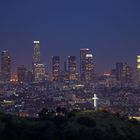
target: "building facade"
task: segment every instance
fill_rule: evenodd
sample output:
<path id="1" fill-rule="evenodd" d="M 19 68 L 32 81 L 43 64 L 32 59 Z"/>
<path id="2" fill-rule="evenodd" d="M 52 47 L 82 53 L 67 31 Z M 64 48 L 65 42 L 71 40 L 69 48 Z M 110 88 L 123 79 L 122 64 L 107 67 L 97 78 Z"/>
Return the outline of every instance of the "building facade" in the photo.
<path id="1" fill-rule="evenodd" d="M 136 80 L 139 85 L 140 83 L 140 55 L 137 55 L 137 57 L 136 64 L 137 62 L 136 66 L 137 64 L 136 68 L 136 72 L 137 72 L 136 76 Z"/>
<path id="2" fill-rule="evenodd" d="M 76 76 L 77 70 L 77 65 L 76 60 L 76 56 L 68 56 L 68 66 L 69 80 L 72 81 L 76 81 L 77 79 L 77 74 Z"/>
<path id="3" fill-rule="evenodd" d="M 45 80 L 46 78 L 46 69 L 44 64 L 34 64 L 34 81 L 37 82 L 41 82 Z"/>
<path id="4" fill-rule="evenodd" d="M 26 82 L 27 78 L 27 70 L 25 66 L 23 65 L 17 68 L 17 72 L 18 82 Z"/>
<path id="5" fill-rule="evenodd" d="M 85 69 L 85 81 L 88 82 L 93 82 L 94 80 L 94 64 L 93 55 L 91 54 L 86 54 L 86 58 Z"/>
<path id="6" fill-rule="evenodd" d="M 53 56 L 52 59 L 52 80 L 58 82 L 60 78 L 60 57 L 58 56 Z"/>
<path id="7" fill-rule="evenodd" d="M 41 62 L 41 58 L 40 47 L 40 41 L 33 41 L 33 64 L 39 64 Z"/>
<path id="8" fill-rule="evenodd" d="M 1 72 L 4 78 L 3 77 L 4 81 L 10 81 L 11 77 L 11 59 L 8 51 L 6 50 L 5 50 L 1 52 Z"/>
<path id="9" fill-rule="evenodd" d="M 132 67 L 127 64 L 128 63 L 119 62 L 117 63 L 116 64 L 116 77 L 117 81 L 118 81 L 123 85 L 127 84 L 132 83 L 133 77 L 133 71 Z"/>
<path id="10" fill-rule="evenodd" d="M 90 50 L 89 48 L 83 48 L 85 49 L 80 49 L 80 80 L 83 82 L 90 83 L 88 82 L 93 82 L 94 78 L 94 62 L 93 55 Z"/>

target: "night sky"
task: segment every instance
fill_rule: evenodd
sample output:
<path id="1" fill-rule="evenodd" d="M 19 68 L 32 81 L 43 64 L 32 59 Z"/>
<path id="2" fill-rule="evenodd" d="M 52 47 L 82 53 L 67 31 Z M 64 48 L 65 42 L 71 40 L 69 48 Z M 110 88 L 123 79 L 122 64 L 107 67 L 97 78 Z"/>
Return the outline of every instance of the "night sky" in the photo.
<path id="1" fill-rule="evenodd" d="M 75 55 L 79 58 L 79 49 L 82 48 L 87 47 L 93 50 L 94 55 L 96 64 L 96 71 L 102 72 L 108 70 L 114 66 L 115 62 L 122 61 L 127 62 L 133 66 L 135 65 L 136 54 L 140 54 L 140 0 L 0 0 L 0 50 L 8 49 L 11 55 L 14 67 L 24 64 L 27 66 L 31 66 L 32 56 L 32 44 L 33 40 L 41 40 L 42 62 L 47 64 L 49 68 L 52 55 L 61 55 L 63 60 L 67 58 L 68 55 Z"/>

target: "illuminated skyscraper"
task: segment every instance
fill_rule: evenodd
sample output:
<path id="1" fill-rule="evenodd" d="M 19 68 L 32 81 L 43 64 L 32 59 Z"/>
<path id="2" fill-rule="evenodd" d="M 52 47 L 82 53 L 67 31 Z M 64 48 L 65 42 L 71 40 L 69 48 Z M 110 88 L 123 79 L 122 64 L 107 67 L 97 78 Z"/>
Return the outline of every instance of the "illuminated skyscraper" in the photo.
<path id="1" fill-rule="evenodd" d="M 40 54 L 41 56 L 40 49 L 40 41 L 33 41 L 33 58 L 32 69 L 34 78 L 33 78 L 36 82 L 35 78 L 36 79 L 38 68 L 39 66 L 37 65 L 41 63 L 41 59 L 40 56 L 41 58 Z"/>
<path id="2" fill-rule="evenodd" d="M 26 82 L 27 78 L 27 71 L 24 65 L 21 66 L 17 68 L 17 72 L 18 82 Z"/>
<path id="3" fill-rule="evenodd" d="M 68 56 L 68 66 L 69 80 L 75 81 L 76 79 L 77 81 L 76 71 L 77 73 L 77 67 L 76 60 L 76 56 Z"/>
<path id="4" fill-rule="evenodd" d="M 41 60 L 40 55 L 40 42 L 38 41 L 33 41 L 33 64 L 39 64 Z"/>
<path id="5" fill-rule="evenodd" d="M 89 54 L 90 52 L 89 48 L 83 48 L 81 49 L 80 50 L 80 77 L 81 81 L 85 81 L 85 77 L 86 65 L 86 54 Z"/>
<path id="6" fill-rule="evenodd" d="M 137 58 L 137 81 L 140 85 L 140 55 L 138 55 Z"/>
<path id="7" fill-rule="evenodd" d="M 90 54 L 86 54 L 86 58 L 85 69 L 85 81 L 88 82 L 93 82 L 94 78 L 94 63 L 93 56 L 90 52 Z"/>
<path id="8" fill-rule="evenodd" d="M 35 82 L 41 82 L 45 80 L 46 76 L 46 69 L 44 64 L 35 64 L 34 67 L 35 67 L 34 71 L 35 69 L 34 74 Z"/>
<path id="9" fill-rule="evenodd" d="M 82 82 L 89 82 L 93 81 L 94 77 L 94 63 L 93 56 L 89 48 L 82 48 L 84 49 L 80 49 L 80 78 Z"/>
<path id="10" fill-rule="evenodd" d="M 1 71 L 4 77 L 4 81 L 10 81 L 11 77 L 11 59 L 8 51 L 6 50 L 5 50 L 1 52 Z"/>
<path id="11" fill-rule="evenodd" d="M 58 56 L 53 56 L 52 59 L 52 80 L 55 81 L 59 81 L 60 75 L 60 57 Z"/>

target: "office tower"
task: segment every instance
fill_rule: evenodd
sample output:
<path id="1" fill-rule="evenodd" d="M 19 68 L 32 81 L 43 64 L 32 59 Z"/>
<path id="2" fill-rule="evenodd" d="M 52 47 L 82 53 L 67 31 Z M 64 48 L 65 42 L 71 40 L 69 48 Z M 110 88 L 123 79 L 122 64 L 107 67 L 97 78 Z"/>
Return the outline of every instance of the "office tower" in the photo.
<path id="1" fill-rule="evenodd" d="M 41 82 L 45 80 L 46 76 L 46 69 L 44 64 L 34 64 L 35 69 L 33 70 L 35 70 L 34 73 L 34 77 L 35 79 L 34 78 L 35 82 Z"/>
<path id="2" fill-rule="evenodd" d="M 57 82 L 58 80 L 59 82 L 60 74 L 60 57 L 58 56 L 53 56 L 52 59 L 52 80 Z"/>
<path id="3" fill-rule="evenodd" d="M 116 65 L 116 79 L 121 82 L 123 79 L 123 70 L 124 64 L 121 62 L 117 62 Z"/>
<path id="4" fill-rule="evenodd" d="M 86 58 L 85 69 L 85 81 L 88 82 L 93 82 L 94 78 L 94 68 L 93 55 L 91 54 L 86 54 Z"/>
<path id="5" fill-rule="evenodd" d="M 11 77 L 11 59 L 8 51 L 6 50 L 5 50 L 1 52 L 1 70 L 2 74 L 4 77 L 4 81 L 10 81 Z"/>
<path id="6" fill-rule="evenodd" d="M 41 59 L 40 46 L 40 41 L 33 41 L 33 56 L 32 69 L 34 78 L 33 79 L 35 80 L 37 75 L 36 74 L 36 73 L 38 70 L 39 65 L 37 65 L 41 63 Z"/>
<path id="7" fill-rule="evenodd" d="M 137 77 L 136 80 L 137 78 L 137 83 L 140 84 L 140 55 L 137 55 Z"/>
<path id="8" fill-rule="evenodd" d="M 33 41 L 33 66 L 35 64 L 39 64 L 41 60 L 41 59 L 40 56 L 41 58 L 40 53 L 40 42 L 38 41 Z"/>
<path id="9" fill-rule="evenodd" d="M 80 49 L 80 80 L 83 82 L 87 82 L 85 83 L 89 82 L 92 82 L 94 78 L 94 63 L 93 56 L 89 48 L 82 48 L 84 49 Z"/>
<path id="10" fill-rule="evenodd" d="M 68 70 L 69 76 L 69 80 L 74 81 L 78 80 L 77 79 L 77 74 L 76 76 L 77 69 L 76 60 L 76 56 L 68 56 Z"/>
<path id="11" fill-rule="evenodd" d="M 126 62 L 123 67 L 123 82 L 128 84 L 132 83 L 133 75 L 133 70 L 131 66 L 129 66 Z"/>
<path id="12" fill-rule="evenodd" d="M 86 64 L 86 54 L 89 54 L 90 52 L 91 51 L 87 48 L 84 48 L 80 49 L 80 80 L 84 82 L 85 80 L 85 76 L 86 66 L 85 68 Z"/>
<path id="13" fill-rule="evenodd" d="M 27 71 L 25 66 L 23 65 L 17 68 L 17 72 L 18 82 L 26 82 L 27 78 Z"/>
<path id="14" fill-rule="evenodd" d="M 116 79 L 122 83 L 120 84 L 128 84 L 132 82 L 133 75 L 133 71 L 131 67 L 126 63 L 118 62 L 120 63 L 116 63 Z"/>
<path id="15" fill-rule="evenodd" d="M 69 77 L 68 66 L 68 60 L 66 60 L 65 62 L 64 60 L 63 67 L 62 71 L 60 71 L 60 82 L 68 82 L 69 81 Z"/>

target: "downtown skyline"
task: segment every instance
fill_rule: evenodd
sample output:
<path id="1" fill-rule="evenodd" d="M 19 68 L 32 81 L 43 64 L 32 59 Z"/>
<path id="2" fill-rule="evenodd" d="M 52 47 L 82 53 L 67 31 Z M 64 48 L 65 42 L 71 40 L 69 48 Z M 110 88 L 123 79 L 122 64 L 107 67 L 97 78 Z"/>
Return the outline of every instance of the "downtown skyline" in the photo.
<path id="1" fill-rule="evenodd" d="M 60 70 L 63 71 L 64 67 L 64 63 L 67 61 L 69 56 L 74 56 L 77 58 L 76 60 L 77 71 L 79 74 L 80 70 L 80 51 L 82 48 L 78 49 L 80 50 L 75 49 L 75 52 L 78 52 L 70 55 L 70 52 L 68 55 L 61 53 L 59 53 L 61 54 L 55 53 L 59 51 L 59 50 L 54 53 L 55 55 L 51 55 L 51 56 L 45 52 L 43 52 L 43 48 L 42 48 L 40 40 L 38 40 L 40 48 L 39 47 L 40 55 L 40 62 L 38 63 L 44 64 L 46 67 L 46 69 L 50 76 L 52 73 L 52 57 L 55 56 L 59 56 L 60 58 Z M 1 52 L 4 51 L 8 51 L 11 58 L 11 70 L 12 74 L 16 74 L 17 72 L 17 67 L 24 65 L 26 68 L 32 70 L 32 66 L 34 54 L 34 47 L 33 42 L 35 41 L 32 41 L 32 46 L 30 46 L 31 52 L 28 56 L 29 51 L 25 52 L 24 53 L 24 57 L 21 58 L 21 57 L 23 53 L 19 54 L 18 53 L 15 57 L 13 55 L 11 51 L 6 49 L 1 50 Z M 115 66 L 115 64 L 120 62 L 124 63 L 128 63 L 133 69 L 135 72 L 137 65 L 137 55 L 140 55 L 137 52 L 133 59 L 134 63 L 132 63 L 127 60 L 126 61 L 124 56 L 122 59 L 120 57 L 118 60 L 114 61 L 110 60 L 112 61 L 112 64 L 108 65 L 107 67 L 103 67 L 103 69 L 101 69 L 102 65 L 107 65 L 103 63 L 98 63 L 98 60 L 96 58 L 96 52 L 92 49 L 88 47 L 82 47 L 86 49 L 87 48 L 91 50 L 93 55 L 94 63 L 94 70 L 96 74 L 102 74 L 107 72 L 111 72 L 111 71 Z M 20 60 L 16 57 L 19 55 L 20 59 Z M 112 57 L 117 54 L 115 53 L 116 54 L 112 54 Z M 29 58 L 26 62 L 27 57 L 30 57 Z M 26 53 L 26 57 L 25 55 Z M 108 57 L 107 55 L 106 57 Z"/>
<path id="2" fill-rule="evenodd" d="M 140 35 L 140 16 L 139 1 L 133 1 L 124 0 L 123 2 L 120 0 L 116 1 L 112 1 L 108 0 L 107 1 L 101 0 L 100 2 L 96 0 L 86 0 L 88 1 L 81 0 L 65 2 L 61 0 L 58 2 L 55 0 L 50 1 L 46 1 L 41 3 L 37 0 L 32 0 L 29 2 L 25 1 L 23 2 L 19 2 L 15 0 L 15 2 L 9 2 L 5 1 L 1 2 L 0 9 L 0 15 L 1 19 L 0 28 L 0 37 L 1 50 L 9 50 L 10 54 L 13 59 L 14 68 L 22 64 L 30 66 L 30 61 L 28 61 L 32 59 L 32 40 L 40 40 L 41 44 L 42 60 L 43 63 L 49 64 L 49 59 L 53 56 L 61 56 L 63 60 L 69 55 L 78 56 L 80 48 L 89 48 L 93 51 L 95 58 L 96 67 L 96 71 L 103 72 L 108 70 L 113 67 L 115 62 L 123 61 L 128 63 L 134 67 L 136 61 L 136 57 L 140 52 L 140 48 L 139 50 L 140 43 L 139 39 Z"/>
<path id="3" fill-rule="evenodd" d="M 140 140 L 140 0 L 21 0 L 15 0 L 11 1 L 5 0 L 1 0 L 0 3 L 0 140 L 26 140 L 30 139 L 39 140 L 86 140 L 96 139 L 105 140 Z"/>

